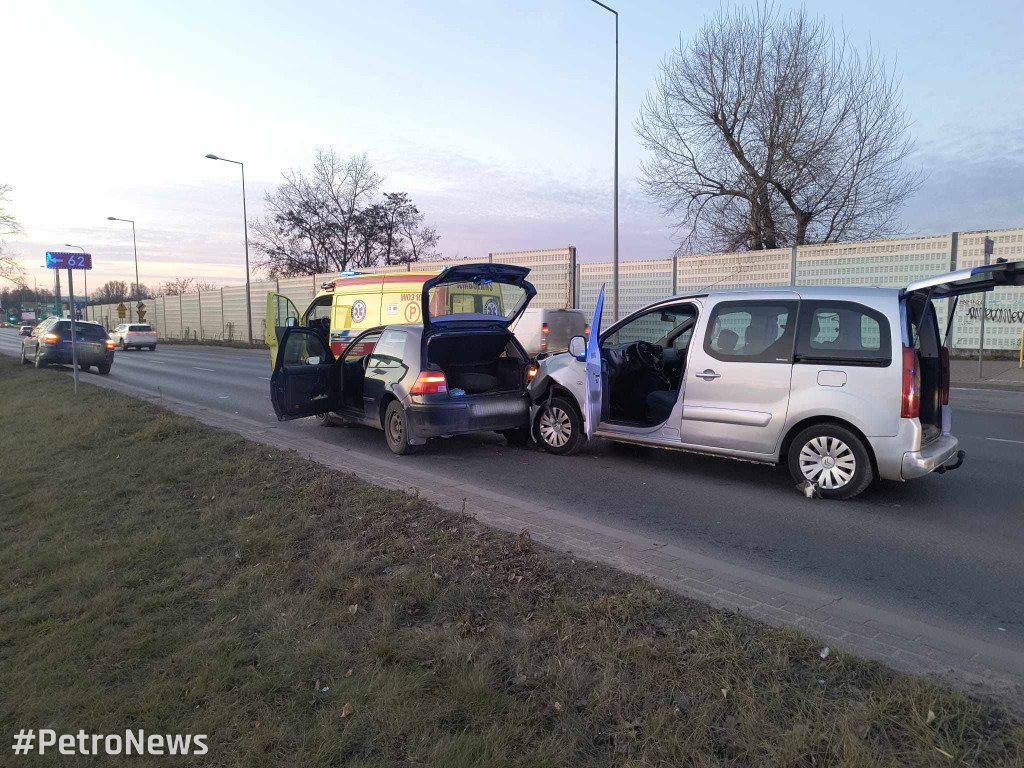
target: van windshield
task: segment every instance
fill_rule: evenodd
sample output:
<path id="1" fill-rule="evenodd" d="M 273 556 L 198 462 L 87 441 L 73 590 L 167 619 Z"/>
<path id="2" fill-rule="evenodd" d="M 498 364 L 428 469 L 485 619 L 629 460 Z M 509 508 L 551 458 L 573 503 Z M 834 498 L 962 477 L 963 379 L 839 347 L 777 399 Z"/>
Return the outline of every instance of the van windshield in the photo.
<path id="1" fill-rule="evenodd" d="M 477 319 L 499 319 L 508 320 L 514 317 L 527 299 L 527 291 L 520 286 L 486 280 L 477 281 L 440 284 L 428 289 L 430 321 Z"/>

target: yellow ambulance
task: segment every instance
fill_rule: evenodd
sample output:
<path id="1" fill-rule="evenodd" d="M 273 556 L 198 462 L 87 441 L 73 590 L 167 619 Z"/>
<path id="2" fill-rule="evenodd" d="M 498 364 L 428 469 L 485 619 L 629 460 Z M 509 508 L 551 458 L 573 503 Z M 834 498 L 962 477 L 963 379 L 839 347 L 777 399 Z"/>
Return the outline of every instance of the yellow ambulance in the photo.
<path id="1" fill-rule="evenodd" d="M 367 329 L 384 325 L 422 323 L 423 283 L 439 275 L 437 271 L 382 274 L 365 274 L 346 272 L 340 277 L 321 285 L 321 289 L 301 315 L 292 301 L 282 294 L 268 293 L 265 329 L 265 341 L 270 348 L 272 367 L 276 364 L 278 342 L 286 327 L 294 325 L 319 329 L 329 341 L 332 353 L 339 356 L 350 340 Z M 456 283 L 434 292 L 429 310 L 432 317 L 452 313 L 503 314 L 501 291 L 497 284 L 475 285 L 471 283 Z M 432 306 L 435 302 L 445 306 Z"/>

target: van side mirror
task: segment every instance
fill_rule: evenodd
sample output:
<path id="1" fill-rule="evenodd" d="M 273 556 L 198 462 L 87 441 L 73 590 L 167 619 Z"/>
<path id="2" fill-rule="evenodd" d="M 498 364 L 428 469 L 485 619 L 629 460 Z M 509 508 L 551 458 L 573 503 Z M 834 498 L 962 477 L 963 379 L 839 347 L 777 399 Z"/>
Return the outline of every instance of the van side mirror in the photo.
<path id="1" fill-rule="evenodd" d="M 586 351 L 586 341 L 583 336 L 575 336 L 570 339 L 568 348 L 571 355 L 577 359 L 585 359 Z"/>
<path id="2" fill-rule="evenodd" d="M 287 317 L 286 320 L 285 327 L 291 328 L 292 327 L 297 327 L 298 323 L 298 319 L 295 317 Z"/>

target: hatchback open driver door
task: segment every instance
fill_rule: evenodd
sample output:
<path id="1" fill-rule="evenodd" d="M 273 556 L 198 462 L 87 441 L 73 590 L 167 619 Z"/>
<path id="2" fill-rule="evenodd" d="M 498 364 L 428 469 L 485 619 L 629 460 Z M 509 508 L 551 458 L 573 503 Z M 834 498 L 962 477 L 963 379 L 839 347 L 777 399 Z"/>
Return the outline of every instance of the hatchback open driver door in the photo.
<path id="1" fill-rule="evenodd" d="M 288 297 L 275 293 L 267 293 L 267 300 L 265 326 L 265 342 L 270 350 L 272 367 L 276 367 L 278 355 L 278 349 L 285 329 L 299 325 L 299 314 L 295 305 Z"/>
<path id="2" fill-rule="evenodd" d="M 326 413 L 336 410 L 340 403 L 340 373 L 328 343 L 319 332 L 307 328 L 292 327 L 286 329 L 281 338 L 274 370 L 270 382 L 270 393 L 275 412 L 279 421 Z"/>

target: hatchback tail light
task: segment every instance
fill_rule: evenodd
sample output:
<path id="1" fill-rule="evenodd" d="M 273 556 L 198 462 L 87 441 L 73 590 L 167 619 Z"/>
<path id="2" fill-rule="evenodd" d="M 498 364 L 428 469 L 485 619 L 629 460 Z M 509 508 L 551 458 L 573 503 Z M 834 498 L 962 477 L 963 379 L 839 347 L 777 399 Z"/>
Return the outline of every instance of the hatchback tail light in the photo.
<path id="1" fill-rule="evenodd" d="M 411 394 L 435 394 L 447 392 L 447 385 L 446 376 L 441 372 L 435 372 L 423 371 L 418 376 L 416 381 L 410 391 Z"/>
<path id="2" fill-rule="evenodd" d="M 950 364 L 949 349 L 943 346 L 940 351 L 941 363 L 941 374 L 942 378 L 940 390 L 941 405 L 949 405 L 950 387 Z"/>
<path id="3" fill-rule="evenodd" d="M 543 323 L 541 331 L 542 332 L 541 345 L 541 351 L 546 351 L 548 348 L 548 336 L 550 333 L 550 328 L 547 323 Z"/>
<path id="4" fill-rule="evenodd" d="M 918 418 L 920 413 L 920 389 L 921 383 L 918 356 L 915 350 L 904 345 L 903 350 L 902 390 L 901 407 L 901 418 Z"/>
<path id="5" fill-rule="evenodd" d="M 44 342 L 47 344 L 54 344 L 58 343 L 59 339 L 59 335 L 55 333 L 49 332 L 44 335 Z"/>
<path id="6" fill-rule="evenodd" d="M 115 349 L 115 343 L 112 339 L 107 339 L 105 343 L 106 343 L 106 348 L 109 349 Z"/>
<path id="7" fill-rule="evenodd" d="M 536 376 L 538 372 L 538 368 L 534 365 L 530 365 L 527 370 L 527 377 L 528 381 L 532 381 Z"/>
<path id="8" fill-rule="evenodd" d="M 589 339 L 590 331 L 590 326 L 588 322 L 585 327 L 585 334 L 584 334 L 587 339 Z"/>

